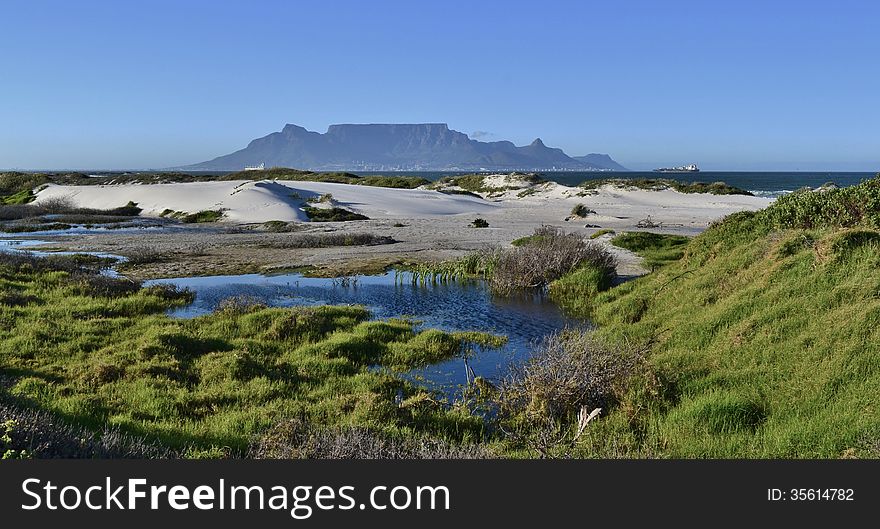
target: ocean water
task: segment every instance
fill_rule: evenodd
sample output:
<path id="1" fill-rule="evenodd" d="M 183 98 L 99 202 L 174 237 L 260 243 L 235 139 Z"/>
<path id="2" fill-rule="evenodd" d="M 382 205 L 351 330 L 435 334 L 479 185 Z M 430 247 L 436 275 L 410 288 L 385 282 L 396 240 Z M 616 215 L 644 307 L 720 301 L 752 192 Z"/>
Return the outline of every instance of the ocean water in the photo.
<path id="1" fill-rule="evenodd" d="M 749 191 L 758 196 L 775 197 L 806 187 L 816 188 L 831 181 L 841 187 L 855 185 L 865 179 L 873 177 L 877 173 L 865 172 L 724 172 L 702 171 L 698 173 L 659 173 L 650 171 L 612 172 L 572 172 L 544 172 L 540 173 L 543 178 L 566 185 L 573 186 L 588 180 L 610 178 L 635 179 L 642 178 L 663 178 L 686 182 L 722 182 Z M 473 172 L 402 172 L 398 174 L 418 176 L 435 181 L 443 176 L 469 174 Z M 361 175 L 391 174 L 389 172 L 357 172 Z"/>

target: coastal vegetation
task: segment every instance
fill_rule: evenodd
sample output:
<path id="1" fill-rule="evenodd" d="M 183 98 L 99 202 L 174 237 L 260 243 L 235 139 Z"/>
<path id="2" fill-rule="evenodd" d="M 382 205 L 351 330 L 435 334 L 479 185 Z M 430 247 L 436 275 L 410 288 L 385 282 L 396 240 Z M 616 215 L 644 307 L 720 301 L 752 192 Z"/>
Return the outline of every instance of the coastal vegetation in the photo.
<path id="1" fill-rule="evenodd" d="M 321 208 L 315 207 L 304 207 L 303 210 L 306 214 L 309 220 L 313 222 L 341 222 L 346 221 L 369 220 L 367 216 L 342 208 L 338 207 Z"/>
<path id="2" fill-rule="evenodd" d="M 486 181 L 486 175 L 478 174 L 466 174 L 468 175 L 446 176 L 441 178 L 435 182 L 428 185 L 429 189 L 435 189 L 442 190 L 449 187 L 457 187 L 464 191 L 475 194 L 484 194 L 501 193 L 506 191 L 522 189 L 522 186 L 516 185 L 509 185 L 497 186 L 489 185 Z M 535 185 L 546 182 L 536 174 L 528 173 L 512 173 L 507 175 L 507 179 L 525 182 L 530 185 Z"/>
<path id="3" fill-rule="evenodd" d="M 586 205 L 579 203 L 572 208 L 571 212 L 571 216 L 573 217 L 586 218 L 589 214 L 593 214 L 596 212 L 586 207 Z"/>
<path id="4" fill-rule="evenodd" d="M 588 179 L 577 186 L 589 192 L 595 191 L 604 186 L 610 186 L 622 188 L 631 188 L 656 191 L 668 189 L 672 189 L 682 193 L 707 193 L 719 195 L 740 195 L 753 196 L 750 192 L 722 182 L 707 183 L 701 182 L 681 182 L 671 179 L 656 179 L 636 178 L 630 179 L 622 178 Z"/>
<path id="5" fill-rule="evenodd" d="M 880 427 L 876 398 L 880 393 L 880 306 L 877 288 L 880 283 L 880 177 L 853 187 L 822 192 L 804 191 L 783 197 L 765 210 L 733 214 L 687 243 L 683 257 L 649 275 L 601 293 L 593 317 L 598 327 L 597 338 L 623 343 L 649 343 L 649 371 L 606 419 L 595 423 L 579 452 L 596 456 L 741 457 L 875 457 Z"/>
<path id="6" fill-rule="evenodd" d="M 109 228 L 118 228 L 123 227 L 140 214 L 141 210 L 135 202 L 129 202 L 123 206 L 105 210 L 75 207 L 70 201 L 63 199 L 54 199 L 35 204 L 30 202 L 0 205 L 0 231 L 8 233 L 25 233 L 52 230 L 66 230 L 71 228 L 75 225 L 103 225 Z"/>
<path id="7" fill-rule="evenodd" d="M 412 176 L 386 176 L 380 175 L 362 176 L 346 172 L 315 172 L 279 167 L 273 167 L 260 172 L 244 171 L 224 175 L 218 179 L 226 180 L 252 180 L 255 176 L 261 179 L 273 179 L 291 181 L 304 181 L 323 182 L 393 188 L 412 189 L 430 183 L 428 179 Z"/>
<path id="8" fill-rule="evenodd" d="M 684 254 L 685 248 L 690 239 L 685 236 L 669 234 L 662 234 L 647 232 L 629 232 L 614 236 L 611 240 L 611 244 L 632 251 L 643 258 L 643 265 L 647 268 L 653 270 L 664 265 L 681 259 Z"/>
<path id="9" fill-rule="evenodd" d="M 616 275 L 614 258 L 606 249 L 575 234 L 567 234 L 561 229 L 551 226 L 543 226 L 536 229 L 533 235 L 515 240 L 512 247 L 473 252 L 455 260 L 423 264 L 412 270 L 412 281 L 428 283 L 444 282 L 477 278 L 486 280 L 493 294 L 508 296 L 518 292 L 541 290 L 551 286 L 553 282 L 573 272 L 581 272 L 580 280 L 592 278 L 596 281 L 590 286 L 596 291 L 610 285 Z"/>
<path id="10" fill-rule="evenodd" d="M 260 247 L 283 248 L 319 248 L 345 246 L 371 246 L 397 243 L 391 236 L 378 235 L 370 233 L 304 233 L 302 234 L 295 234 L 280 240 L 273 240 L 262 243 Z"/>
<path id="11" fill-rule="evenodd" d="M 169 209 L 165 209 L 160 213 L 160 217 L 165 217 L 179 220 L 184 223 L 202 223 L 219 222 L 223 217 L 225 213 L 221 210 L 204 210 L 192 213 L 181 211 L 176 211 Z"/>
<path id="12" fill-rule="evenodd" d="M 364 307 L 269 308 L 246 300 L 227 302 L 213 315 L 187 320 L 172 319 L 163 313 L 169 308 L 189 301 L 192 294 L 169 287 L 143 287 L 129 280 L 109 278 L 98 273 L 99 263 L 91 259 L 67 257 L 40 258 L 6 254 L 0 256 L 0 275 L 4 296 L 0 309 L 0 356 L 2 363 L 0 394 L 4 415 L 0 419 L 21 421 L 27 410 L 53 417 L 43 425 L 46 430 L 77 428 L 86 428 L 91 434 L 83 437 L 89 446 L 108 444 L 102 432 L 121 432 L 151 446 L 156 444 L 190 457 L 243 455 L 258 437 L 286 419 L 299 416 L 324 427 L 353 426 L 375 430 L 379 436 L 404 438 L 412 431 L 456 444 L 480 440 L 486 428 L 480 418 L 438 405 L 423 390 L 399 377 L 395 373 L 503 343 L 502 338 L 480 333 L 447 333 L 435 330 L 417 330 L 414 322 L 406 320 L 374 321 Z M 33 450 L 33 444 L 15 444 L 7 448 Z M 105 454 L 90 447 L 82 456 Z M 32 430 L 27 439 L 40 441 Z"/>
<path id="13" fill-rule="evenodd" d="M 603 236 L 604 235 L 615 235 L 616 231 L 612 229 L 604 228 L 598 230 L 592 234 L 591 234 L 589 238 L 592 239 L 598 239 L 598 238 Z"/>
<path id="14" fill-rule="evenodd" d="M 274 167 L 261 171 L 245 171 L 223 174 L 213 174 L 170 172 L 109 173 L 92 177 L 81 173 L 46 173 L 4 172 L 0 173 L 0 204 L 21 204 L 31 202 L 35 197 L 32 192 L 41 186 L 48 184 L 75 185 L 153 184 L 265 179 L 272 180 L 326 182 L 392 188 L 413 189 L 431 182 L 421 177 L 398 175 L 360 176 L 352 173 L 340 172 L 317 172 L 278 167 Z"/>
<path id="15" fill-rule="evenodd" d="M 357 306 L 270 308 L 245 298 L 227 301 L 213 314 L 186 320 L 167 317 L 166 310 L 191 302 L 192 293 L 100 275 L 108 261 L 87 256 L 41 258 L 0 254 L 0 446 L 9 456 L 156 457 L 587 457 L 794 458 L 879 457 L 880 436 L 880 177 L 849 188 L 797 192 L 783 197 L 764 210 L 732 214 L 691 239 L 643 232 L 618 234 L 612 242 L 640 254 L 655 265 L 651 274 L 613 286 L 614 261 L 601 244 L 545 226 L 514 246 L 471 253 L 460 259 L 414 267 L 412 281 L 437 282 L 481 278 L 500 296 L 545 289 L 568 313 L 589 317 L 592 327 L 563 329 L 532 348 L 530 357 L 498 381 L 472 377 L 451 401 L 399 375 L 410 369 L 500 346 L 504 338 L 481 333 L 451 333 L 423 327 L 409 319 L 373 320 L 368 310 Z"/>

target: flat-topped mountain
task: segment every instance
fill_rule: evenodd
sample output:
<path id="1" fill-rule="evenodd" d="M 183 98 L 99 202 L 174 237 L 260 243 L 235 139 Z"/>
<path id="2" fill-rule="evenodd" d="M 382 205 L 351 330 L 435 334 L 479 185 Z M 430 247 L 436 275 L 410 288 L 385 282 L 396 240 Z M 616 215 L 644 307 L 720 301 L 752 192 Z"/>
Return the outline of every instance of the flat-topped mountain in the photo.
<path id="1" fill-rule="evenodd" d="M 580 159 L 570 157 L 560 149 L 548 147 L 538 138 L 527 146 L 517 146 L 508 141 L 483 142 L 469 138 L 466 134 L 450 129 L 443 123 L 421 124 L 347 124 L 331 125 L 323 135 L 289 123 L 282 130 L 251 141 L 246 148 L 208 161 L 184 167 L 188 170 L 240 170 L 245 167 L 263 164 L 267 167 L 282 166 L 325 171 L 333 170 L 356 171 L 407 170 L 437 171 L 450 170 L 626 170 L 605 155 L 589 155 Z M 589 158 L 595 156 L 605 156 L 607 160 L 594 161 Z"/>

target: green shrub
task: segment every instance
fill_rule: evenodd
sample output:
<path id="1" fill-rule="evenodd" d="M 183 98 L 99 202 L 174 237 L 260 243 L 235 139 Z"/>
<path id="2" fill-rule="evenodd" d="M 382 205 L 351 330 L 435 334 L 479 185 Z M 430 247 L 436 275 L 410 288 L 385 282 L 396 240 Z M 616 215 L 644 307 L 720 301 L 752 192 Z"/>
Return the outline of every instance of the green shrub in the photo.
<path id="1" fill-rule="evenodd" d="M 591 214 L 595 214 L 596 212 L 590 209 L 585 205 L 579 203 L 573 207 L 571 211 L 571 215 L 577 217 L 584 218 Z"/>
<path id="2" fill-rule="evenodd" d="M 581 267 L 589 265 L 611 278 L 615 277 L 616 263 L 610 253 L 599 245 L 586 241 L 578 234 L 567 234 L 555 227 L 545 226 L 535 230 L 535 237 L 526 244 L 507 249 L 499 253 L 489 280 L 490 286 L 495 293 L 505 295 L 525 289 L 546 287 L 552 282 Z"/>
<path id="3" fill-rule="evenodd" d="M 485 219 L 479 218 L 478 218 L 471 222 L 473 227 L 478 228 L 485 228 L 489 227 L 489 223 Z"/>
<path id="4" fill-rule="evenodd" d="M 779 197 L 771 206 L 758 213 L 758 217 L 772 229 L 794 228 L 809 229 L 825 227 L 849 227 L 860 225 L 871 227 L 880 227 L 880 176 L 850 187 L 812 191 L 807 189 Z"/>
<path id="5" fill-rule="evenodd" d="M 224 215 L 223 210 L 204 210 L 194 213 L 186 214 L 180 217 L 183 223 L 208 223 L 220 221 Z"/>
<path id="6" fill-rule="evenodd" d="M 346 209 L 337 207 L 327 208 L 305 207 L 303 209 L 311 222 L 337 222 L 363 220 L 370 220 L 367 216 L 350 211 Z"/>

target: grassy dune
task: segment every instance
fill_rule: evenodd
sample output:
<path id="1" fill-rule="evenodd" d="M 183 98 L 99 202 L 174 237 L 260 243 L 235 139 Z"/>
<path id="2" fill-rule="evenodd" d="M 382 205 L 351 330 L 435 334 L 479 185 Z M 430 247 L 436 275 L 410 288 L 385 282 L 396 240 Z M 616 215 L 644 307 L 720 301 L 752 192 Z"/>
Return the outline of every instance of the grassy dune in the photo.
<path id="1" fill-rule="evenodd" d="M 594 456 L 736 457 L 815 457 L 876 456 L 880 433 L 880 223 L 880 177 L 856 187 L 820 193 L 802 192 L 784 198 L 761 212 L 735 214 L 695 238 L 686 246 L 683 257 L 650 275 L 599 294 L 594 315 L 600 337 L 617 342 L 650 343 L 649 370 L 605 420 L 598 423 L 579 453 Z"/>

